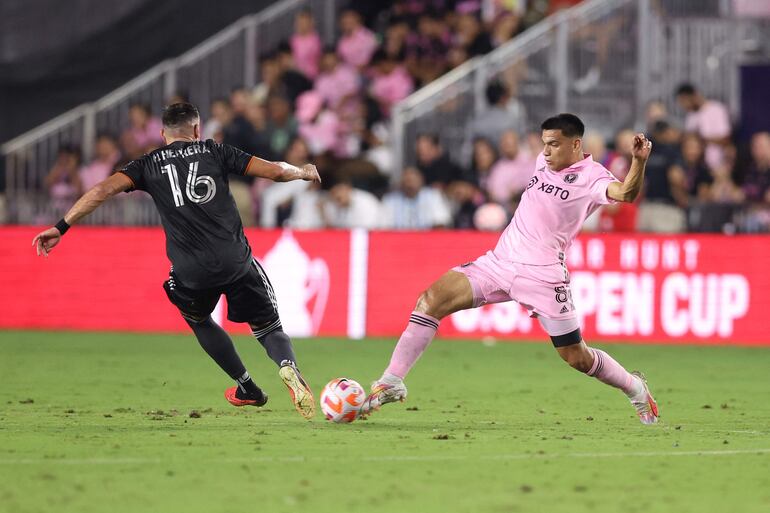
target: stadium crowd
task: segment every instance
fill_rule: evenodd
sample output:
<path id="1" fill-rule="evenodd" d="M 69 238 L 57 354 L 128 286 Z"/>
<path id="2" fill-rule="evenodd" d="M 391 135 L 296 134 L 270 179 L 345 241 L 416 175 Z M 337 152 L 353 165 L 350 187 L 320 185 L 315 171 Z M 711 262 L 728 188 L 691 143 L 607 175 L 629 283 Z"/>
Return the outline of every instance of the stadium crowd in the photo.
<path id="1" fill-rule="evenodd" d="M 389 143 L 389 119 L 394 105 L 415 90 L 476 55 L 487 53 L 554 11 L 576 4 L 579 0 L 494 3 L 456 0 L 402 0 L 383 8 L 364 6 L 343 11 L 339 18 L 339 39 L 334 47 L 324 48 L 309 11 L 297 14 L 293 35 L 274 52 L 260 59 L 260 83 L 253 89 L 238 88 L 209 106 L 210 116 L 203 120 L 203 137 L 230 144 L 264 158 L 298 164 L 314 162 L 324 180 L 321 186 L 304 182 L 277 184 L 235 176 L 229 182 L 245 226 L 312 228 L 426 229 L 435 228 L 500 229 L 511 218 L 542 147 L 539 132 L 528 130 L 523 106 L 516 101 L 514 84 L 495 79 L 486 86 L 487 111 L 467 123 L 467 159 L 452 162 L 436 134 L 421 134 L 414 140 L 416 161 L 406 168 L 396 170 Z M 729 112 L 721 102 L 704 97 L 695 85 L 683 84 L 673 93 L 686 116 L 683 124 L 658 101 L 650 104 L 642 125 L 619 131 L 611 142 L 596 133 L 585 134 L 585 149 L 621 180 L 629 168 L 633 130 L 644 130 L 654 142 L 643 196 L 636 204 L 608 205 L 586 223 L 586 230 L 675 232 L 696 231 L 767 231 L 770 226 L 770 132 L 754 133 L 745 148 L 735 143 Z M 146 105 L 136 104 L 130 107 L 129 124 L 120 135 L 99 134 L 92 162 L 82 163 L 78 147 L 64 146 L 44 183 L 54 204 L 63 211 L 77 196 L 127 162 L 161 145 L 159 120 Z M 188 99 L 181 93 L 168 103 Z"/>

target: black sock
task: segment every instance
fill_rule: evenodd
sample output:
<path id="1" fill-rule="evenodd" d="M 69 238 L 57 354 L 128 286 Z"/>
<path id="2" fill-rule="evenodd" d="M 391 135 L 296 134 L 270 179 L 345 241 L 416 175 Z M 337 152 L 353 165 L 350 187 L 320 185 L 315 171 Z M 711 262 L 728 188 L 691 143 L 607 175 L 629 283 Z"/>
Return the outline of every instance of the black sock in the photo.
<path id="1" fill-rule="evenodd" d="M 235 348 L 232 341 L 226 332 L 209 317 L 203 321 L 197 323 L 187 320 L 201 346 L 214 361 L 234 380 L 238 383 L 239 392 L 251 395 L 262 393 L 250 377 Z"/>
<path id="2" fill-rule="evenodd" d="M 279 328 L 264 335 L 258 337 L 259 342 L 263 345 L 269 357 L 279 366 L 289 364 L 296 365 L 296 359 L 290 339 L 280 327 Z"/>

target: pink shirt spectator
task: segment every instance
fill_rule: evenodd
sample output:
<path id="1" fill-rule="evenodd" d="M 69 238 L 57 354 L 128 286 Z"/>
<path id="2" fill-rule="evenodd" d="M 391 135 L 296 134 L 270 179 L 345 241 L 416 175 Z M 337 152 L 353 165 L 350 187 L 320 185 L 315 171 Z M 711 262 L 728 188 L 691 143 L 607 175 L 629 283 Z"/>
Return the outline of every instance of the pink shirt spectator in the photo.
<path id="1" fill-rule="evenodd" d="M 127 134 L 135 145 L 143 150 L 146 148 L 153 146 L 158 147 L 163 145 L 163 140 L 160 134 L 162 128 L 162 124 L 161 120 L 155 117 L 151 117 L 147 122 L 143 129 L 135 128 L 129 128 L 126 132 Z"/>
<path id="2" fill-rule="evenodd" d="M 404 67 L 399 65 L 394 68 L 391 72 L 385 75 L 378 75 L 373 79 L 370 91 L 373 97 L 378 100 L 386 116 L 390 114 L 390 110 L 394 104 L 408 96 L 413 91 L 414 85 L 411 77 Z"/>
<path id="3" fill-rule="evenodd" d="M 358 92 L 360 85 L 359 75 L 355 69 L 348 65 L 340 64 L 334 68 L 334 70 L 328 73 L 321 73 L 315 81 L 314 88 L 332 109 L 339 108 L 344 97 L 352 95 Z"/>
<path id="4" fill-rule="evenodd" d="M 614 203 L 607 195 L 607 187 L 612 181 L 617 181 L 607 169 L 593 160 L 590 155 L 566 169 L 556 172 L 549 169 L 541 152 L 537 158 L 534 172 L 511 222 L 501 236 L 494 251 L 496 258 L 506 261 L 534 265 L 548 265 L 562 261 L 569 246 L 580 230 L 586 218 L 602 205 Z"/>
<path id="5" fill-rule="evenodd" d="M 501 159 L 492 166 L 486 188 L 492 201 L 502 203 L 508 202 L 512 196 L 524 190 L 529 182 L 536 159 L 523 152 L 519 152 L 515 159 Z"/>
<path id="6" fill-rule="evenodd" d="M 311 154 L 316 155 L 332 150 L 337 150 L 342 143 L 340 136 L 341 126 L 338 116 L 334 112 L 323 109 L 324 100 L 318 92 L 310 90 L 298 96 L 296 104 L 296 116 L 299 123 L 298 133 L 307 143 Z"/>
<path id="7" fill-rule="evenodd" d="M 353 34 L 341 38 L 337 46 L 337 52 L 343 61 L 355 67 L 362 67 L 368 64 L 377 48 L 378 44 L 377 40 L 373 32 L 362 26 L 357 29 Z"/>
<path id="8" fill-rule="evenodd" d="M 108 161 L 96 160 L 85 166 L 80 169 L 79 174 L 81 181 L 83 190 L 86 191 L 107 178 L 113 173 L 116 164 L 118 160 L 118 155 L 115 158 Z"/>
<path id="9" fill-rule="evenodd" d="M 317 33 L 313 32 L 305 35 L 296 34 L 291 37 L 290 42 L 293 58 L 298 69 L 310 79 L 315 79 L 318 74 L 319 68 L 319 63 L 322 51 L 322 44 L 320 38 Z"/>
<path id="10" fill-rule="evenodd" d="M 685 130 L 699 134 L 704 139 L 729 137 L 731 133 L 731 126 L 729 113 L 725 105 L 717 101 L 707 100 L 698 111 L 688 113 L 685 122 Z M 707 144 L 705 152 L 705 159 L 708 166 L 713 169 L 721 165 L 724 155 L 722 148 L 717 144 Z"/>

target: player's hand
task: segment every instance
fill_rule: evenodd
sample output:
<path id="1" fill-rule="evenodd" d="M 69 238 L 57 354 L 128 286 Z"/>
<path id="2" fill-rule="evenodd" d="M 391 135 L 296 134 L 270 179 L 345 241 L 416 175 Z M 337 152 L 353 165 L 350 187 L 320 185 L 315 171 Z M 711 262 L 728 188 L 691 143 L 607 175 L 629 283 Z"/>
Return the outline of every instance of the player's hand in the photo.
<path id="1" fill-rule="evenodd" d="M 321 179 L 319 174 L 315 165 L 311 164 L 304 164 L 301 169 L 303 170 L 302 179 L 306 181 L 311 181 L 321 183 Z"/>
<path id="2" fill-rule="evenodd" d="M 633 144 L 632 157 L 639 160 L 646 161 L 651 153 L 652 146 L 652 142 L 647 139 L 644 134 L 640 133 L 635 135 Z"/>
<path id="3" fill-rule="evenodd" d="M 37 255 L 47 257 L 49 253 L 61 240 L 61 234 L 57 228 L 52 227 L 35 236 L 31 244 L 36 248 Z"/>

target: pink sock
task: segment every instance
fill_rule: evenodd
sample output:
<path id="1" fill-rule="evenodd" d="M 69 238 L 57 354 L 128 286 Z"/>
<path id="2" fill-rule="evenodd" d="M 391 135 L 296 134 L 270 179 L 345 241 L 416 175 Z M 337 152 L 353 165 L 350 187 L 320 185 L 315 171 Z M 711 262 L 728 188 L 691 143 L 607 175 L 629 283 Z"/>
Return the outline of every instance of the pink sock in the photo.
<path id="1" fill-rule="evenodd" d="M 609 385 L 622 390 L 627 395 L 631 396 L 639 393 L 639 384 L 637 379 L 627 371 L 615 360 L 605 352 L 601 350 L 593 348 L 588 348 L 594 354 L 594 362 L 587 374 L 596 378 L 602 382 Z"/>
<path id="2" fill-rule="evenodd" d="M 393 374 L 403 379 L 430 343 L 436 332 L 440 321 L 435 318 L 425 314 L 413 312 L 410 317 L 410 321 L 401 336 L 394 351 L 389 365 L 384 374 Z"/>

